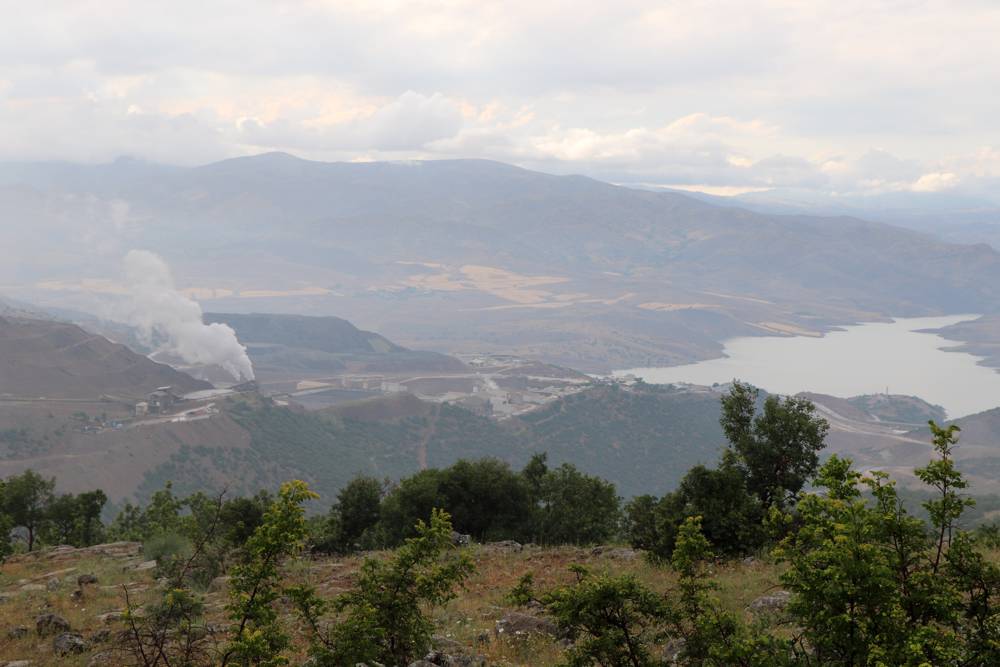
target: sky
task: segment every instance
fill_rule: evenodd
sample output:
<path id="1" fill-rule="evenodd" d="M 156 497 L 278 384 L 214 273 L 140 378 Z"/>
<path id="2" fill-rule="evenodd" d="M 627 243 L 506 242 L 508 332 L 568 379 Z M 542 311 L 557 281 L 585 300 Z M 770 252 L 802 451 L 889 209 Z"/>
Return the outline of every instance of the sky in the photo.
<path id="1" fill-rule="evenodd" d="M 190 165 L 275 150 L 319 160 L 494 159 L 555 173 L 582 173 L 613 182 L 671 186 L 727 194 L 771 188 L 793 188 L 829 195 L 901 192 L 994 196 L 1000 184 L 1000 1 L 801 0 L 433 1 L 322 0 L 253 2 L 204 0 L 151 3 L 113 0 L 27 3 L 0 0 L 0 161 L 62 160 L 100 164 L 124 156 L 171 164 Z"/>

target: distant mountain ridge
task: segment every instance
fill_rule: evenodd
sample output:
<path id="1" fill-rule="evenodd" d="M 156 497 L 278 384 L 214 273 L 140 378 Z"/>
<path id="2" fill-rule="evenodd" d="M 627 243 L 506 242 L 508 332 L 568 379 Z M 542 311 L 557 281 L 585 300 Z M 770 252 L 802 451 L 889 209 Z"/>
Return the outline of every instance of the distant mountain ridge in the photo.
<path id="1" fill-rule="evenodd" d="M 409 350 L 376 333 L 359 329 L 347 320 L 338 317 L 277 314 L 263 314 L 205 313 L 205 323 L 221 322 L 232 327 L 241 343 L 246 346 L 259 378 L 263 380 L 286 377 L 291 373 L 321 375 L 348 370 L 356 372 L 437 371 L 460 371 L 466 368 L 458 359 L 440 353 Z"/>
<path id="2" fill-rule="evenodd" d="M 43 253 L 62 269 L 54 279 L 27 270 L 0 269 L 0 280 L 34 289 L 47 300 L 76 298 L 102 288 L 76 238 L 92 238 L 100 224 L 125 247 L 156 248 L 213 311 L 267 311 L 341 315 L 407 347 L 445 352 L 507 352 L 591 371 L 676 363 L 718 355 L 721 341 L 735 336 L 824 331 L 834 325 L 883 317 L 963 312 L 1000 313 L 1000 254 L 988 246 L 944 243 L 921 233 L 849 217 L 782 216 L 711 204 L 681 193 L 638 191 L 577 176 L 552 176 L 490 161 L 460 160 L 402 163 L 322 163 L 269 153 L 187 169 L 129 161 L 97 166 L 54 164 L 0 165 L 0 214 L 32 223 L 17 230 L 17 240 L 26 257 Z"/>

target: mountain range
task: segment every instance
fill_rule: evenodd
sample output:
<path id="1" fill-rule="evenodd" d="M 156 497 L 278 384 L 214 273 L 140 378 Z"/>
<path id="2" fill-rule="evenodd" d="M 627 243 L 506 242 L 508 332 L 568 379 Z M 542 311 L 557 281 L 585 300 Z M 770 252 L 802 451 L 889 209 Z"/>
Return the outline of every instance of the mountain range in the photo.
<path id="1" fill-rule="evenodd" d="M 722 340 L 739 335 L 815 334 L 840 324 L 888 317 L 963 312 L 1000 313 L 1000 253 L 985 244 L 952 244 L 920 232 L 854 218 L 764 213 L 710 203 L 681 193 L 640 191 L 574 176 L 553 176 L 488 161 L 460 160 L 395 163 L 322 163 L 267 153 L 188 169 L 127 160 L 96 166 L 44 163 L 0 165 L 0 216 L 25 222 L 0 229 L 0 248 L 18 248 L 17 260 L 0 265 L 2 290 L 48 305 L 73 305 L 94 311 L 125 290 L 114 267 L 127 248 L 151 248 L 169 260 L 182 287 L 213 311 L 298 313 L 341 316 L 413 348 L 444 352 L 508 352 L 589 371 L 678 363 L 719 355 Z"/>

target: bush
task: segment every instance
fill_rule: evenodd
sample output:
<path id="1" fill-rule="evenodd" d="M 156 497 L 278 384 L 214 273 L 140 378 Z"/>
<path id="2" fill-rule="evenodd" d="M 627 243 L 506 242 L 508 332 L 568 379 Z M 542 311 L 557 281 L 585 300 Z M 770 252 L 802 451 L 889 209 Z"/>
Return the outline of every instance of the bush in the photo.
<path id="1" fill-rule="evenodd" d="M 310 589 L 301 587 L 291 593 L 312 634 L 312 656 L 318 667 L 333 667 L 376 662 L 389 665 L 406 665 L 429 650 L 433 624 L 426 614 L 427 608 L 444 604 L 455 596 L 455 588 L 464 581 L 474 568 L 465 553 L 452 551 L 450 517 L 443 511 L 433 510 L 429 524 L 419 521 L 415 528 L 416 534 L 386 560 L 370 558 L 363 563 L 355 588 L 339 596 L 330 604 L 320 598 Z M 329 609 L 340 615 L 339 621 L 330 628 L 325 627 L 323 616 Z"/>
<path id="2" fill-rule="evenodd" d="M 152 536 L 143 543 L 142 552 L 147 560 L 155 560 L 161 568 L 167 567 L 172 562 L 187 558 L 192 555 L 193 545 L 187 537 L 176 532 L 163 532 Z"/>

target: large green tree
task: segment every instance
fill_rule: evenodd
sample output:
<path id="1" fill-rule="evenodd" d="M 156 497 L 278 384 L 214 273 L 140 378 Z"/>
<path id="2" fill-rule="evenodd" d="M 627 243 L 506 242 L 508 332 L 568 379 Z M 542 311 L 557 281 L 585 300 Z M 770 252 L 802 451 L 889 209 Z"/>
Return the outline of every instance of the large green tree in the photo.
<path id="1" fill-rule="evenodd" d="M 735 381 L 728 395 L 722 397 L 722 412 L 720 423 L 736 457 L 734 463 L 744 469 L 748 491 L 757 496 L 765 508 L 775 504 L 782 506 L 792 500 L 810 478 L 815 475 L 819 462 L 819 454 L 829 427 L 826 420 L 816 415 L 815 405 L 807 399 L 795 397 L 780 398 L 770 394 L 759 407 L 759 390 L 747 384 Z"/>
<path id="2" fill-rule="evenodd" d="M 3 504 L 3 513 L 8 516 L 13 526 L 22 528 L 26 531 L 28 551 L 33 550 L 39 533 L 45 526 L 49 519 L 49 511 L 54 498 L 55 478 L 46 479 L 32 470 L 28 470 L 21 474 L 10 477 L 4 482 L 2 498 Z"/>

